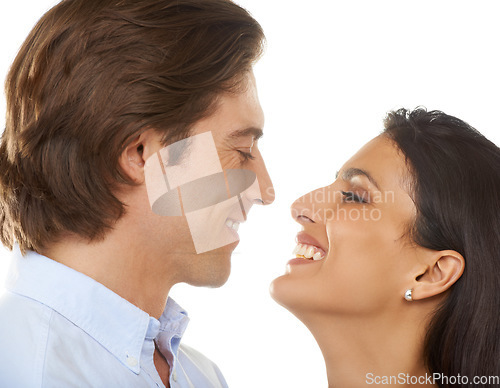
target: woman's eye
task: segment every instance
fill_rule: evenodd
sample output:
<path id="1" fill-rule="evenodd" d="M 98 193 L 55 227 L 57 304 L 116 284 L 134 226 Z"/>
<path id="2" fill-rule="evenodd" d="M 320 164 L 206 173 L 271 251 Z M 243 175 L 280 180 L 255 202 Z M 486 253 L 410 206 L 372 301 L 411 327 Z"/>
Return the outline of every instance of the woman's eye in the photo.
<path id="1" fill-rule="evenodd" d="M 254 160 L 256 158 L 251 153 L 240 150 L 237 150 L 237 151 L 241 156 L 245 162 L 250 160 Z"/>
<path id="2" fill-rule="evenodd" d="M 341 191 L 342 194 L 345 202 L 351 202 L 364 203 L 368 203 L 368 201 L 363 197 L 358 195 L 353 192 L 351 192 Z"/>

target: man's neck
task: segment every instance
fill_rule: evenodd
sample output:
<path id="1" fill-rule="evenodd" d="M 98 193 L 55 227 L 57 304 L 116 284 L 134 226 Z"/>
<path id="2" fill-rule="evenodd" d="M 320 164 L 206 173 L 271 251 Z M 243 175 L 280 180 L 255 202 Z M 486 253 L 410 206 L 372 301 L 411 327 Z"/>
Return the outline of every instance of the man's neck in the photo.
<path id="1" fill-rule="evenodd" d="M 121 228 L 118 224 L 103 240 L 90 243 L 77 237 L 67 236 L 40 253 L 92 278 L 158 320 L 164 310 L 170 288 L 176 283 L 175 272 L 168 268 L 169 259 L 165 256 L 160 266 L 152 257 L 157 257 L 148 247 L 147 242 L 140 241 L 134 231 Z"/>

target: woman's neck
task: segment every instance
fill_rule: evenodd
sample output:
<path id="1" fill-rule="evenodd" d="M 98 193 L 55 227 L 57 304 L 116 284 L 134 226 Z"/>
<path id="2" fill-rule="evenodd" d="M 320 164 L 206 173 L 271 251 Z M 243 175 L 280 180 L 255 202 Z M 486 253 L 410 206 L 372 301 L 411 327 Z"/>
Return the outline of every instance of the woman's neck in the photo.
<path id="1" fill-rule="evenodd" d="M 302 320 L 313 334 L 322 352 L 326 364 L 329 387 L 359 387 L 367 385 L 383 385 L 384 387 L 410 385 L 434 387 L 425 369 L 423 357 L 423 340 L 425 333 L 425 324 L 418 324 L 418 320 L 397 321 L 388 316 L 374 316 L 352 317 L 316 315 Z"/>

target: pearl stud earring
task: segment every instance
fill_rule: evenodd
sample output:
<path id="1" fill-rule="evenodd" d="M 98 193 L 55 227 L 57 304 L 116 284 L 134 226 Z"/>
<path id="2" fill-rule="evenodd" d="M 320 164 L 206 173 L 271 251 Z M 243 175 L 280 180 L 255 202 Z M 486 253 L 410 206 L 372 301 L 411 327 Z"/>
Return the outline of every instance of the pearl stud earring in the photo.
<path id="1" fill-rule="evenodd" d="M 407 301 L 411 302 L 413 300 L 412 297 L 412 289 L 409 289 L 405 292 L 404 299 Z"/>

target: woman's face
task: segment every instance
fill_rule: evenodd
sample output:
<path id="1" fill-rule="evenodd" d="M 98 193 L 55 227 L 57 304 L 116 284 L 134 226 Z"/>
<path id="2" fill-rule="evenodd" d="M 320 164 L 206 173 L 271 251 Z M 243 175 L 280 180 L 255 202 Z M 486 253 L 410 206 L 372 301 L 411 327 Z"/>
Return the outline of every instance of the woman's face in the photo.
<path id="1" fill-rule="evenodd" d="M 286 273 L 272 282 L 271 291 L 273 298 L 296 315 L 323 313 L 331 314 L 364 315 L 393 310 L 405 302 L 403 298 L 405 290 L 416 280 L 411 275 L 417 264 L 422 248 L 412 244 L 407 236 L 408 227 L 414 219 L 416 212 L 415 206 L 407 191 L 408 172 L 403 155 L 387 137 L 381 135 L 368 143 L 341 168 L 335 181 L 330 185 L 316 190 L 296 200 L 292 206 L 292 216 L 304 229 L 297 235 L 299 256 L 312 256 L 312 260 L 301 257 L 292 260 L 288 263 Z"/>

